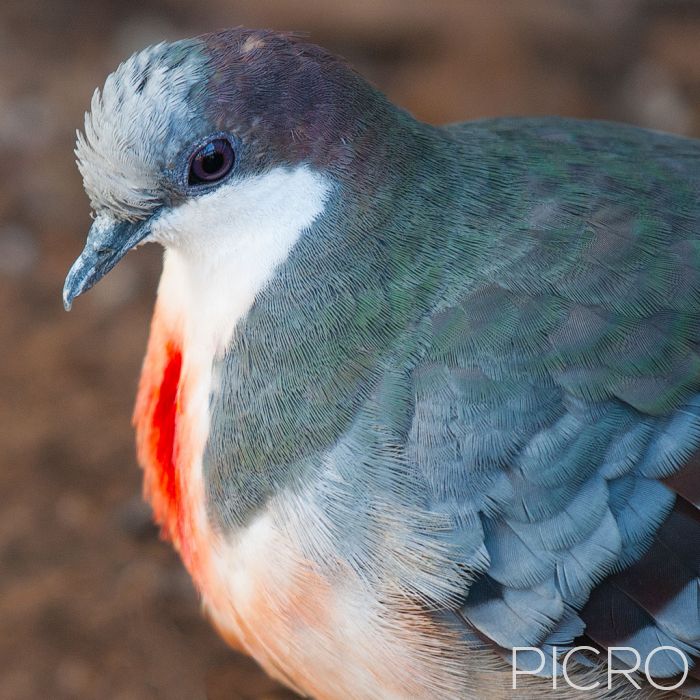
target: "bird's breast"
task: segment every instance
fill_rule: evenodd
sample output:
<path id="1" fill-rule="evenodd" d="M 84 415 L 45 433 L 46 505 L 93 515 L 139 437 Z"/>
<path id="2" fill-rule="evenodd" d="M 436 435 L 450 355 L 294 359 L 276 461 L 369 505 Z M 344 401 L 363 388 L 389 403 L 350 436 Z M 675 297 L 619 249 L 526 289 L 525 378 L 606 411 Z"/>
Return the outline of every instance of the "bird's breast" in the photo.
<path id="1" fill-rule="evenodd" d="M 347 566 L 333 577 L 307 558 L 300 544 L 303 535 L 314 537 L 314 515 L 302 504 L 289 503 L 281 493 L 246 526 L 235 532 L 223 533 L 211 527 L 207 517 L 202 457 L 208 434 L 208 397 L 212 378 L 193 347 L 179 331 L 180 325 L 160 299 L 154 315 L 134 416 L 139 460 L 144 470 L 144 492 L 165 535 L 177 549 L 203 598 L 204 606 L 218 630 L 232 646 L 253 656 L 269 673 L 290 686 L 313 696 L 332 699 L 350 697 L 431 697 L 426 692 L 438 670 L 421 650 L 431 621 L 423 619 L 412 629 L 413 622 L 397 619 L 388 624 L 383 620 L 395 617 Z"/>

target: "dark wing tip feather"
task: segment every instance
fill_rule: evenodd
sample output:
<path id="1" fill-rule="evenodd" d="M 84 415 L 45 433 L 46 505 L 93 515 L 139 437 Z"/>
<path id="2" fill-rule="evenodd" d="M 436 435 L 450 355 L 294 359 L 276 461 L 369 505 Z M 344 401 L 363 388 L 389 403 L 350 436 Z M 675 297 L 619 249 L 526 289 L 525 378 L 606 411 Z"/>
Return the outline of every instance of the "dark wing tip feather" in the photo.
<path id="1" fill-rule="evenodd" d="M 588 602 L 580 614 L 586 625 L 586 636 L 601 647 L 633 647 L 639 651 L 642 661 L 657 647 L 668 644 L 681 650 L 686 656 L 690 667 L 687 695 L 696 697 L 700 667 L 700 571 L 700 512 L 682 498 L 678 498 L 674 508 L 660 528 L 650 549 L 640 560 L 628 568 L 607 578 L 592 592 Z M 657 678 L 671 678 L 682 672 L 680 656 L 664 657 L 656 652 L 650 665 L 651 672 Z"/>
<path id="2" fill-rule="evenodd" d="M 700 451 L 697 451 L 692 457 L 682 468 L 670 476 L 665 478 L 663 482 L 686 501 L 697 509 L 700 508 Z"/>

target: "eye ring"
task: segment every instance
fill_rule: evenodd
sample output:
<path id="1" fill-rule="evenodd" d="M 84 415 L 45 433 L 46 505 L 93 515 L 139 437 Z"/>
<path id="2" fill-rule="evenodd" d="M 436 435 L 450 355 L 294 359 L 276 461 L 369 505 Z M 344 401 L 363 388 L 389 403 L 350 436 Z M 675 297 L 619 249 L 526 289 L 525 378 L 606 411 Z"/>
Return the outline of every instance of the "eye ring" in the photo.
<path id="1" fill-rule="evenodd" d="M 188 185 L 195 185 L 210 184 L 222 180 L 232 169 L 235 159 L 235 154 L 232 145 L 228 139 L 222 137 L 218 137 L 209 141 L 194 152 L 189 160 Z"/>

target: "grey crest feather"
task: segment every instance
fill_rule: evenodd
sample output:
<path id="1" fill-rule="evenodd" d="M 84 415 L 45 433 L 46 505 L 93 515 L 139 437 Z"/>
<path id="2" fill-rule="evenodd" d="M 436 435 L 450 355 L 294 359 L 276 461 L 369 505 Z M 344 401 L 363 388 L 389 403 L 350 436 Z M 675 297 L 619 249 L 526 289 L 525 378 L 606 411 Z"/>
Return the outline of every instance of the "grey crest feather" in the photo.
<path id="1" fill-rule="evenodd" d="M 187 131 L 195 116 L 192 93 L 206 79 L 206 60 L 193 41 L 187 40 L 170 44 L 161 43 L 143 50 L 122 63 L 107 79 L 102 90 L 97 89 L 92 98 L 90 112 L 86 113 L 84 133 L 78 133 L 75 154 L 86 192 L 95 211 L 108 213 L 123 220 L 134 221 L 144 218 L 156 208 L 162 195 L 162 170 L 174 155 L 182 139 L 174 137 Z"/>

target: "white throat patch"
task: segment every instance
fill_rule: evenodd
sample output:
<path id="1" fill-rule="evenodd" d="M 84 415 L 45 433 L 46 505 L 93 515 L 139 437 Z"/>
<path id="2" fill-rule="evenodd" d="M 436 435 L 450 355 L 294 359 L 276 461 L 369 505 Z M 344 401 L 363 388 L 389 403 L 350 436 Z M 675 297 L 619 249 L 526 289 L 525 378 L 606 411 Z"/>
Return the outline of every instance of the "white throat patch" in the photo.
<path id="1" fill-rule="evenodd" d="M 262 175 L 228 183 L 208 194 L 193 199 L 156 219 L 149 241 L 160 242 L 167 249 L 158 297 L 164 311 L 178 315 L 183 322 L 186 345 L 192 343 L 205 352 L 220 355 L 225 350 L 236 324 L 248 312 L 257 294 L 261 291 L 303 233 L 322 212 L 332 185 L 327 179 L 305 166 L 279 168 Z"/>

